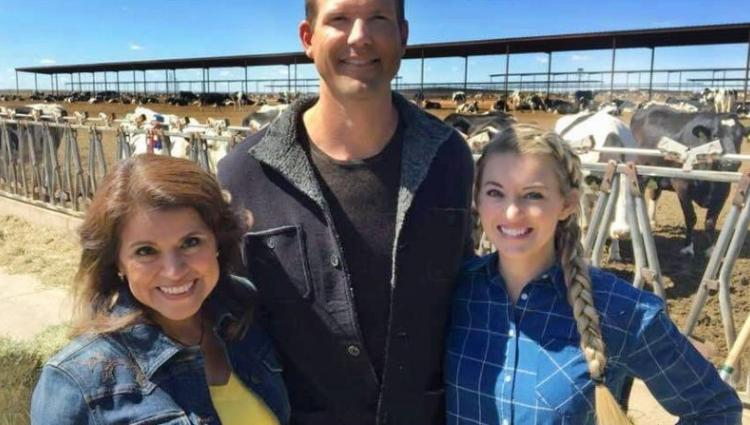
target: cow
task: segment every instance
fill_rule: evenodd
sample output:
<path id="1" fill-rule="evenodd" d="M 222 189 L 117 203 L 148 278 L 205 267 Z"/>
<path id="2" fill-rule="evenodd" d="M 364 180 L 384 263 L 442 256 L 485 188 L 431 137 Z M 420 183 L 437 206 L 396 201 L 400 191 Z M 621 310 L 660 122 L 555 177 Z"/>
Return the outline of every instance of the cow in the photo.
<path id="1" fill-rule="evenodd" d="M 682 113 L 663 106 L 652 106 L 636 112 L 631 120 L 631 129 L 640 148 L 656 149 L 662 137 L 667 137 L 689 148 L 694 148 L 714 140 L 719 139 L 724 154 L 739 154 L 742 140 L 750 133 L 750 129 L 745 129 L 735 114 L 718 114 L 714 112 Z M 709 247 L 713 244 L 718 216 L 728 196 L 730 188 L 730 183 L 708 182 L 695 180 L 656 178 L 656 185 L 648 185 L 645 193 L 650 221 L 654 223 L 655 205 L 663 189 L 674 190 L 679 198 L 685 222 L 685 238 L 681 254 L 694 255 L 693 231 L 696 221 L 693 202 L 706 209 L 705 228 L 709 241 Z M 695 168 L 728 171 L 736 171 L 740 165 L 739 161 L 720 160 L 707 164 L 696 165 Z M 674 162 L 664 158 L 646 157 L 639 157 L 636 162 L 643 165 L 674 166 Z M 705 253 L 710 253 L 710 247 Z"/>
<path id="2" fill-rule="evenodd" d="M 508 105 L 512 111 L 520 110 L 519 109 L 522 103 L 523 98 L 522 100 L 521 94 L 519 90 L 514 90 L 510 95 L 508 99 Z"/>
<path id="3" fill-rule="evenodd" d="M 537 110 L 546 110 L 546 106 L 544 101 L 540 95 L 536 94 L 526 95 L 522 95 L 519 90 L 514 90 L 511 95 L 509 100 L 509 104 L 514 111 L 527 110 L 534 112 Z"/>
<path id="4" fill-rule="evenodd" d="M 496 133 L 516 123 L 515 119 L 512 115 L 501 112 L 488 112 L 483 114 L 460 114 L 456 113 L 450 114 L 443 119 L 443 122 L 457 130 L 466 137 L 470 138 L 482 132 L 488 131 L 492 133 Z"/>
<path id="5" fill-rule="evenodd" d="M 199 100 L 198 96 L 192 92 L 188 91 L 179 91 L 176 96 L 172 96 L 167 98 L 166 103 L 171 105 L 175 105 L 186 106 L 195 102 Z"/>
<path id="6" fill-rule="evenodd" d="M 226 106 L 226 101 L 231 100 L 230 96 L 224 93 L 202 93 L 198 95 L 198 104 L 201 108 L 205 106 L 209 106 L 218 107 Z"/>
<path id="7" fill-rule="evenodd" d="M 425 100 L 424 103 L 424 109 L 441 109 L 441 104 L 438 102 L 427 100 Z"/>
<path id="8" fill-rule="evenodd" d="M 549 99 L 549 98 L 545 100 L 545 106 L 547 111 L 557 114 L 574 114 L 579 112 L 577 105 L 571 102 L 565 100 L 559 99 Z"/>
<path id="9" fill-rule="evenodd" d="M 537 94 L 533 94 L 526 99 L 526 102 L 533 113 L 538 110 L 546 111 L 546 106 L 544 101 L 542 97 Z"/>
<path id="10" fill-rule="evenodd" d="M 502 97 L 492 104 L 491 108 L 491 112 L 506 112 L 509 110 L 508 105 L 506 98 Z"/>
<path id="11" fill-rule="evenodd" d="M 250 128 L 254 131 L 258 131 L 260 130 L 269 124 L 281 114 L 281 112 L 288 108 L 288 104 L 283 104 L 281 105 L 263 105 L 257 110 L 245 116 L 241 122 L 241 126 Z"/>
<path id="12" fill-rule="evenodd" d="M 453 92 L 451 98 L 454 103 L 459 104 L 466 102 L 467 98 L 466 99 L 466 94 L 462 91 L 455 91 L 457 92 Z"/>
<path id="13" fill-rule="evenodd" d="M 479 105 L 477 101 L 469 101 L 471 102 L 466 102 L 459 105 L 456 109 L 456 113 L 463 114 L 479 113 Z"/>
<path id="14" fill-rule="evenodd" d="M 574 115 L 562 117 L 556 122 L 554 129 L 565 141 L 574 144 L 583 140 L 593 140 L 593 148 L 608 147 L 634 148 L 637 144 L 631 131 L 625 123 L 605 110 L 590 112 L 585 111 Z M 626 222 L 624 189 L 625 185 L 621 185 L 622 189 L 617 201 L 616 215 L 609 229 L 609 235 L 612 240 L 610 259 L 619 260 L 619 245 L 617 241 L 627 236 L 629 228 Z M 589 219 L 598 194 L 593 188 L 601 183 L 601 179 L 588 173 L 584 169 L 584 180 L 586 184 L 581 194 L 582 216 L 582 227 L 587 228 Z M 636 159 L 631 155 L 601 153 L 591 150 L 579 155 L 583 163 L 605 163 L 611 160 L 623 162 Z"/>
<path id="15" fill-rule="evenodd" d="M 594 92 L 590 90 L 576 90 L 573 96 L 574 100 L 578 107 L 578 111 L 582 111 L 586 110 L 595 109 L 593 106 L 594 102 Z"/>
<path id="16" fill-rule="evenodd" d="M 716 113 L 730 113 L 734 112 L 734 106 L 737 102 L 737 91 L 728 89 L 721 88 L 716 91 L 714 98 L 714 105 Z"/>

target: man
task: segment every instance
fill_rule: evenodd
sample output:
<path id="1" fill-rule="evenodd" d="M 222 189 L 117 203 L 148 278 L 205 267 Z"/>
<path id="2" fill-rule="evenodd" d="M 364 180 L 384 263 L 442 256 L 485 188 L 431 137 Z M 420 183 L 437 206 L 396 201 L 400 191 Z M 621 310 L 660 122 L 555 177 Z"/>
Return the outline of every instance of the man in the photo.
<path id="1" fill-rule="evenodd" d="M 462 258 L 472 252 L 469 214 L 473 165 L 468 147 L 458 134 L 389 89 L 406 48 L 408 29 L 401 0 L 306 0 L 306 18 L 298 28 L 305 53 L 313 60 L 320 75 L 320 97 L 297 101 L 265 130 L 250 136 L 219 164 L 219 180 L 231 192 L 234 205 L 251 210 L 255 220 L 253 231 L 244 236 L 245 267 L 259 290 L 261 318 L 275 341 L 289 393 L 293 424 L 356 425 L 393 424 L 412 425 L 443 424 L 445 411 L 442 369 L 444 337 L 453 285 Z"/>

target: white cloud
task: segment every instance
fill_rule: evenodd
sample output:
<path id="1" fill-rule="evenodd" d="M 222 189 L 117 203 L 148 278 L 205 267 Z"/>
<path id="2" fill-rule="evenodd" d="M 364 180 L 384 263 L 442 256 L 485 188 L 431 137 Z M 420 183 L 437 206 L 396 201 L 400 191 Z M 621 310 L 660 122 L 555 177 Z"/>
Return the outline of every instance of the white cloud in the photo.
<path id="1" fill-rule="evenodd" d="M 129 45 L 129 49 L 136 51 L 141 50 L 144 48 L 140 45 L 135 43 L 130 43 Z"/>
<path id="2" fill-rule="evenodd" d="M 590 60 L 590 56 L 584 55 L 574 54 L 571 56 L 571 60 L 574 61 L 586 61 Z"/>
<path id="3" fill-rule="evenodd" d="M 56 63 L 57 62 L 53 59 L 45 58 L 40 60 L 40 63 L 44 65 L 51 65 Z"/>
<path id="4" fill-rule="evenodd" d="M 544 64 L 548 63 L 548 59 L 547 56 L 536 55 L 535 58 L 536 62 Z"/>

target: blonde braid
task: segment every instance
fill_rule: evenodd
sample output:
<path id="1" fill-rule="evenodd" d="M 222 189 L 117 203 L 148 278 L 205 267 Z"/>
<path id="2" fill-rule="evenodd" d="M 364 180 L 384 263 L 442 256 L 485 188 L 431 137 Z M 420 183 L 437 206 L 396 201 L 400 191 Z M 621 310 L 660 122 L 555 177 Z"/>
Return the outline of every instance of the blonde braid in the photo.
<path id="1" fill-rule="evenodd" d="M 595 409 L 598 423 L 602 425 L 620 425 L 631 424 L 604 382 L 605 371 L 607 360 L 598 313 L 594 306 L 592 282 L 588 270 L 588 264 L 583 255 L 583 249 L 580 239 L 581 230 L 578 221 L 578 213 L 574 212 L 565 220 L 559 223 L 556 234 L 556 244 L 566 284 L 568 288 L 568 301 L 572 308 L 580 338 L 580 345 L 587 362 L 590 375 L 595 384 Z M 560 142 L 559 137 L 547 137 L 555 155 L 564 166 L 570 188 L 580 188 L 581 176 L 580 160 L 565 143 Z"/>
<path id="2" fill-rule="evenodd" d="M 581 340 L 580 345 L 588 366 L 590 375 L 595 384 L 595 408 L 598 424 L 603 425 L 630 425 L 629 421 L 604 382 L 607 358 L 599 320 L 599 315 L 594 306 L 592 284 L 580 239 L 581 231 L 578 222 L 578 208 L 568 218 L 558 223 L 555 238 L 555 247 L 559 257 L 567 288 L 568 300 L 573 310 L 573 314 Z M 560 136 L 552 132 L 546 132 L 536 127 L 525 125 L 517 125 L 497 133 L 485 147 L 476 167 L 477 173 L 475 183 L 475 201 L 477 201 L 482 176 L 488 157 L 495 154 L 513 153 L 523 155 L 540 155 L 550 157 L 556 165 L 555 169 L 563 196 L 568 197 L 572 191 L 581 189 L 582 177 L 580 160 Z"/>

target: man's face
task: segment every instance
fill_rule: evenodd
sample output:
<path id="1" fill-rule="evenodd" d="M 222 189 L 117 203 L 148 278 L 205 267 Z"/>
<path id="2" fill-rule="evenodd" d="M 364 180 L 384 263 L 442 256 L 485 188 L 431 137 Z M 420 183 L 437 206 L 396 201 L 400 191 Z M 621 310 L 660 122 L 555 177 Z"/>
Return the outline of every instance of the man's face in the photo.
<path id="1" fill-rule="evenodd" d="M 300 37 L 307 56 L 313 60 L 321 78 L 321 92 L 327 91 L 337 99 L 365 99 L 374 95 L 390 92 L 390 82 L 397 73 L 401 58 L 404 54 L 408 32 L 407 22 L 398 22 L 395 0 L 317 0 L 317 16 L 314 21 L 314 27 L 304 20 L 300 25 Z"/>

